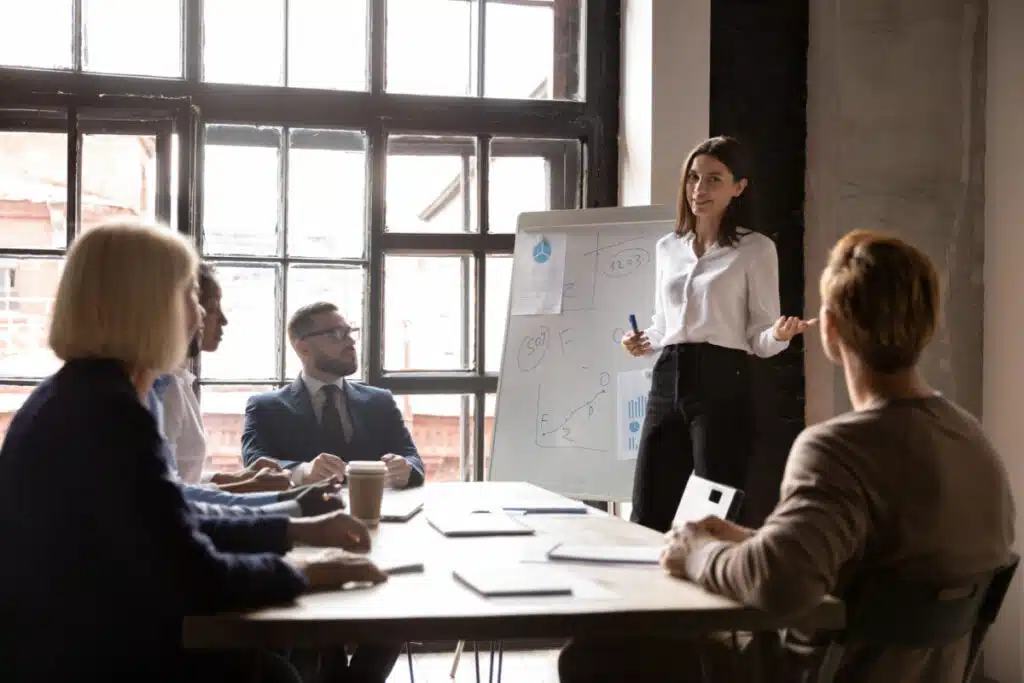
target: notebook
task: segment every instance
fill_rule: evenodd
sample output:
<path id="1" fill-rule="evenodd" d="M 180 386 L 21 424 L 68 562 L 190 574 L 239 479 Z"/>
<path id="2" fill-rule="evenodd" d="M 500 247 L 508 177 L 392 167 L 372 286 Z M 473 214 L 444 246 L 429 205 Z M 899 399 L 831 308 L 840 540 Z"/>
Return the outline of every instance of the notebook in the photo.
<path id="1" fill-rule="evenodd" d="M 673 521 L 673 525 L 681 525 L 685 523 L 698 521 L 708 516 L 716 516 L 725 520 L 734 519 L 744 498 L 741 490 L 726 486 L 691 474 L 683 493 Z"/>
<path id="2" fill-rule="evenodd" d="M 522 596 L 544 596 L 571 595 L 573 591 L 571 577 L 543 566 L 525 566 L 520 564 L 500 565 L 485 564 L 459 568 L 453 571 L 454 578 L 485 597 Z"/>
<path id="3" fill-rule="evenodd" d="M 399 496 L 391 497 L 385 494 L 381 507 L 381 522 L 404 522 L 408 521 L 423 509 L 423 503 L 420 499 Z"/>
<path id="4" fill-rule="evenodd" d="M 567 502 L 538 503 L 534 504 L 515 504 L 503 506 L 503 510 L 510 512 L 525 514 L 587 514 L 589 507 L 584 503 Z"/>
<path id="5" fill-rule="evenodd" d="M 548 559 L 603 563 L 618 563 L 648 565 L 658 565 L 662 549 L 660 547 L 642 546 L 586 545 L 571 545 L 559 544 L 547 552 Z"/>
<path id="6" fill-rule="evenodd" d="M 534 535 L 534 530 L 507 514 L 499 512 L 433 512 L 428 515 L 428 523 L 444 536 L 453 537 L 505 536 Z"/>

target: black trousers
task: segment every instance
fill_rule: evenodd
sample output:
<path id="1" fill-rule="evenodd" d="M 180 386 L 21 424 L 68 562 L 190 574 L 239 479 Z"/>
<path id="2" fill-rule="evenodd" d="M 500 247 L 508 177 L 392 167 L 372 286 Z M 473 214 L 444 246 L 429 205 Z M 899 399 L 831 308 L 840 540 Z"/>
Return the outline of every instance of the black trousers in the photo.
<path id="1" fill-rule="evenodd" d="M 749 358 L 746 352 L 703 343 L 671 345 L 664 349 L 654 367 L 635 471 L 631 521 L 658 531 L 667 531 L 670 527 L 690 473 L 741 490 L 746 486 L 747 471 L 753 450 L 754 420 Z"/>

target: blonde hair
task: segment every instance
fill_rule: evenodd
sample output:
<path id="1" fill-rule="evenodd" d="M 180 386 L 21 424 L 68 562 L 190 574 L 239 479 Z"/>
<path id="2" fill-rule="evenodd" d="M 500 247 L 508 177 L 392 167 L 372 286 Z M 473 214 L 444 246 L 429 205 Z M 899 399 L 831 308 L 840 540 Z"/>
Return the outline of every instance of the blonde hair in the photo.
<path id="1" fill-rule="evenodd" d="M 167 227 L 130 221 L 119 221 L 105 224 L 89 230 L 76 239 L 69 251 L 57 290 L 49 334 L 49 345 L 60 359 L 105 358 L 120 360 L 132 370 L 167 372 L 177 367 L 185 357 L 188 341 L 184 318 L 184 289 L 194 283 L 198 270 L 198 258 L 190 243 Z"/>
<path id="2" fill-rule="evenodd" d="M 858 230 L 845 235 L 833 248 L 820 280 L 821 303 L 834 316 L 838 336 L 870 368 L 878 372 L 889 373 L 912 368 L 933 336 L 940 313 L 939 285 L 937 273 L 930 259 L 919 249 L 895 237 L 872 231 Z"/>

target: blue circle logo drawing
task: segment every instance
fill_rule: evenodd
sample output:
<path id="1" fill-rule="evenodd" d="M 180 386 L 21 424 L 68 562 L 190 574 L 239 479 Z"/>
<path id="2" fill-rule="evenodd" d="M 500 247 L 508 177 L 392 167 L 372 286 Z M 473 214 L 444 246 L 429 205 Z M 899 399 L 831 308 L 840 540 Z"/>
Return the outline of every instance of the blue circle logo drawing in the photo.
<path id="1" fill-rule="evenodd" d="M 533 258 L 536 263 L 544 264 L 551 258 L 551 246 L 546 237 L 542 237 L 533 247 Z"/>
<path id="2" fill-rule="evenodd" d="M 639 431 L 641 427 L 641 423 L 635 420 L 631 421 L 628 428 L 631 433 L 635 433 Z"/>

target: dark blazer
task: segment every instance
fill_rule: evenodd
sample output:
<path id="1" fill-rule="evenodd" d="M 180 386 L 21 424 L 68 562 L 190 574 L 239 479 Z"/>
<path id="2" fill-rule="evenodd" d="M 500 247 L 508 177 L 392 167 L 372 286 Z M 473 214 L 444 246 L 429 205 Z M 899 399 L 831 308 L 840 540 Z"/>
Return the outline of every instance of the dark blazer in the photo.
<path id="1" fill-rule="evenodd" d="M 279 390 L 251 397 L 247 403 L 242 440 L 243 461 L 248 465 L 260 457 L 271 457 L 290 469 L 301 462 L 310 462 L 323 452 L 335 453 L 347 460 L 376 460 L 389 453 L 406 457 L 412 468 L 408 486 L 420 486 L 424 480 L 424 466 L 394 398 L 389 391 L 346 380 L 346 401 L 354 432 L 349 442 L 343 446 L 343 454 L 338 446 L 325 443 L 308 392 L 302 379 L 298 378 L 290 385 Z"/>
<path id="2" fill-rule="evenodd" d="M 163 441 L 154 421 L 118 361 L 82 360 L 68 363 L 32 393 L 10 424 L 0 454 L 0 610 L 4 623 L 19 625 L 6 633 L 0 653 L 0 680 L 77 680 L 134 674 L 137 680 L 169 680 L 182 660 L 179 646 L 184 615 L 259 607 L 292 600 L 306 588 L 305 579 L 278 556 L 289 549 L 285 517 L 195 519 L 162 458 Z"/>

